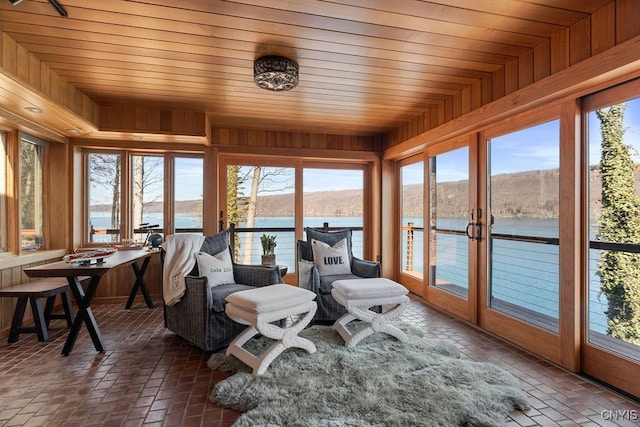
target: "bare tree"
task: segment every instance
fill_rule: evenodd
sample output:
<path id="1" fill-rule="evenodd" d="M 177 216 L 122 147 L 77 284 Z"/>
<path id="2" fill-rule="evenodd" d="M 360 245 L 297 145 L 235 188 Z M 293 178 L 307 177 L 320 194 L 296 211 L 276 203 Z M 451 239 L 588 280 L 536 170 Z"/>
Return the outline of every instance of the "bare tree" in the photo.
<path id="1" fill-rule="evenodd" d="M 111 199 L 110 208 L 111 212 L 110 221 L 110 228 L 115 229 L 120 227 L 120 206 L 121 166 L 120 155 L 114 154 L 92 153 L 88 156 L 89 162 L 90 180 L 91 190 L 101 192 L 106 189 L 111 194 Z"/>
<path id="2" fill-rule="evenodd" d="M 280 192 L 284 190 L 292 188 L 291 181 L 288 168 L 279 168 L 255 166 L 246 169 L 246 173 L 238 178 L 238 194 L 242 194 L 241 184 L 251 180 L 250 194 L 245 199 L 246 203 L 245 208 L 245 222 L 247 228 L 253 228 L 258 211 L 258 197 L 267 193 Z M 243 263 L 251 263 L 251 255 L 253 251 L 253 233 L 245 233 L 245 242 L 247 242 L 243 254 Z"/>
<path id="3" fill-rule="evenodd" d="M 149 194 L 153 194 L 152 189 L 163 182 L 163 158 L 152 156 L 134 156 L 132 172 L 133 197 L 132 204 L 132 223 L 136 225 L 142 222 L 147 209 L 161 197 L 162 192 L 149 200 Z M 92 153 L 89 157 L 90 180 L 93 191 L 103 192 L 106 188 L 110 195 L 111 228 L 116 229 L 120 227 L 121 204 L 121 158 L 120 154 Z"/>
<path id="4" fill-rule="evenodd" d="M 155 196 L 148 200 L 144 200 L 146 195 L 148 199 L 149 194 L 154 194 L 153 190 L 157 188 L 158 184 L 163 184 L 163 158 L 151 156 L 133 156 L 133 186 L 132 219 L 134 227 L 143 222 L 144 215 L 150 207 L 161 198 L 161 193 L 156 192 Z"/>

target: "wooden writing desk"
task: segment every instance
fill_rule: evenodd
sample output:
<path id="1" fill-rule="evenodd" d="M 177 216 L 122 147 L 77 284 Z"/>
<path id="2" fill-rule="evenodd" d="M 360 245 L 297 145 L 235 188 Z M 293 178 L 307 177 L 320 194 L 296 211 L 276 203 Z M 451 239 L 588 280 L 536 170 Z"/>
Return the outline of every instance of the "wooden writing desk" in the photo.
<path id="1" fill-rule="evenodd" d="M 95 347 L 98 352 L 106 351 L 103 339 L 90 306 L 92 300 L 103 275 L 113 268 L 127 264 L 131 264 L 136 275 L 136 281 L 127 305 L 128 309 L 137 289 L 141 289 L 148 306 L 152 306 L 145 283 L 142 277 L 150 258 L 159 252 L 140 249 L 136 250 L 118 251 L 110 257 L 104 259 L 104 263 L 87 265 L 76 265 L 61 261 L 24 269 L 25 274 L 30 278 L 43 277 L 66 277 L 77 305 L 78 310 L 62 351 L 62 355 L 68 355 L 72 350 L 83 322 L 84 322 Z M 78 277 L 86 277 L 91 277 L 85 293 Z M 142 267 L 138 266 L 138 261 L 143 261 Z"/>

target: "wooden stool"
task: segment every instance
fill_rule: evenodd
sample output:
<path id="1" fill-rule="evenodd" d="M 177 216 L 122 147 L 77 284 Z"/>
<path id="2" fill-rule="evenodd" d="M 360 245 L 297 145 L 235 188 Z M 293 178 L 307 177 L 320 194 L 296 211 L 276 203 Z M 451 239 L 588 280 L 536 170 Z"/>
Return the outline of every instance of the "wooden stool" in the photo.
<path id="1" fill-rule="evenodd" d="M 48 334 L 47 329 L 51 319 L 65 319 L 69 329 L 74 321 L 74 316 L 70 296 L 70 289 L 67 280 L 63 278 L 51 278 L 32 281 L 0 289 L 0 297 L 18 297 L 8 339 L 9 343 L 17 342 L 21 333 L 36 333 L 39 341 L 48 341 Z M 28 299 L 29 300 L 35 325 L 34 327 L 22 327 L 23 321 Z M 53 313 L 55 298 L 59 293 L 61 297 L 64 313 L 60 314 Z M 44 311 L 40 298 L 47 298 Z"/>

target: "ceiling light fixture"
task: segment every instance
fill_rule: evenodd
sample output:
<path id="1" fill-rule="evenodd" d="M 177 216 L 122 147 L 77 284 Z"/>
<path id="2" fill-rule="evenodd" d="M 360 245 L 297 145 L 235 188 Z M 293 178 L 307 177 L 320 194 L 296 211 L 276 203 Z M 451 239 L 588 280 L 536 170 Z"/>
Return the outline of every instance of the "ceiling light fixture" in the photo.
<path id="1" fill-rule="evenodd" d="M 63 6 L 59 4 L 57 0 L 48 0 L 48 1 L 61 17 L 67 17 L 68 15 L 66 11 Z M 10 3 L 14 6 L 15 6 L 22 2 L 22 0 L 9 0 Z"/>
<path id="2" fill-rule="evenodd" d="M 43 111 L 41 108 L 37 107 L 25 107 L 26 110 L 32 113 L 39 114 L 43 113 Z"/>
<path id="3" fill-rule="evenodd" d="M 298 73 L 299 69 L 298 64 L 294 61 L 286 57 L 270 55 L 256 59 L 254 63 L 254 81 L 257 86 L 264 89 L 272 91 L 287 91 L 297 87 L 299 80 Z"/>

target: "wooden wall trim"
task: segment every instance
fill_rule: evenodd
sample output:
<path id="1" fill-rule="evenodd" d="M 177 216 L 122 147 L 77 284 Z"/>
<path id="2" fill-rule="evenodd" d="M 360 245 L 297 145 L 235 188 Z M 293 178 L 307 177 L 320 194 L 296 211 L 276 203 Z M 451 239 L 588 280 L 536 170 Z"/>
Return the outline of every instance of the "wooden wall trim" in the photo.
<path id="1" fill-rule="evenodd" d="M 99 106 L 99 119 L 98 126 L 101 131 L 128 132 L 137 133 L 152 133 L 174 135 L 186 135 L 200 137 L 205 137 L 207 133 L 207 120 L 204 112 L 174 108 L 167 108 L 152 106 L 124 104 L 108 104 Z"/>
<path id="2" fill-rule="evenodd" d="M 576 372 L 580 371 L 581 321 L 581 217 L 581 155 L 581 127 L 580 102 L 575 100 L 566 102 L 561 106 L 560 129 L 560 156 L 559 199 L 559 238 L 560 242 L 559 257 L 559 328 L 561 351 L 561 359 L 560 364 L 567 369 Z"/>
<path id="3" fill-rule="evenodd" d="M 266 156 L 293 157 L 303 160 L 319 159 L 328 160 L 333 159 L 337 161 L 342 159 L 357 160 L 365 162 L 375 161 L 381 158 L 379 151 L 373 151 L 357 149 L 348 149 L 354 147 L 358 148 L 365 147 L 370 137 L 359 137 L 336 135 L 300 133 L 296 132 L 278 132 L 215 128 L 212 131 L 212 147 L 216 147 L 220 153 L 231 154 Z M 337 148 L 336 140 L 347 140 L 343 148 Z M 378 145 L 379 139 L 374 139 L 372 144 Z M 260 139 L 263 143 L 252 144 Z M 301 141 L 308 141 L 302 144 Z"/>
<path id="4" fill-rule="evenodd" d="M 631 78 L 640 76 L 640 35 L 632 39 L 544 79 L 533 83 L 517 91 L 435 128 L 388 148 L 384 153 L 385 159 L 394 159 L 421 151 L 427 146 L 472 131 L 477 131 L 490 124 L 535 107 L 552 102 L 577 98 Z"/>
<path id="5" fill-rule="evenodd" d="M 472 97 L 472 111 L 519 89 L 524 88 L 592 57 L 640 35 L 640 28 L 637 24 L 637 17 L 640 13 L 640 3 L 636 0 L 610 0 L 612 1 L 590 15 L 563 30 L 553 33 L 530 49 L 523 49 L 516 59 L 505 62 L 503 66 L 491 72 L 485 72 L 485 76 L 479 80 L 479 98 Z M 426 129 L 434 128 L 469 111 L 458 108 L 454 100 L 453 109 L 448 99 L 438 106 L 438 114 L 427 124 Z M 386 149 L 421 134 L 408 124 L 397 127 L 386 135 Z"/>
<path id="6" fill-rule="evenodd" d="M 76 128 L 84 132 L 95 131 L 98 117 L 98 107 L 92 100 L 71 84 L 65 81 L 34 55 L 5 33 L 0 31 L 0 86 L 5 97 L 2 107 L 7 110 L 22 116 L 28 120 L 28 113 L 22 114 L 26 106 L 36 106 L 41 108 L 47 113 L 37 117 L 37 123 L 59 134 L 66 134 L 65 129 Z"/>

